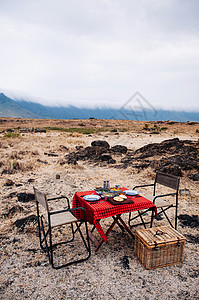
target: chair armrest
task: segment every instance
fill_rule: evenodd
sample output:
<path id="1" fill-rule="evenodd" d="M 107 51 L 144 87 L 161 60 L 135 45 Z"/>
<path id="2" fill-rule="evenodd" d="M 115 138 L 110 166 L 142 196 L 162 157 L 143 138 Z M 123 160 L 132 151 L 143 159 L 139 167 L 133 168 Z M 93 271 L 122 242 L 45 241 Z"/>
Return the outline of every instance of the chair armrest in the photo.
<path id="1" fill-rule="evenodd" d="M 70 209 L 71 213 L 73 213 L 73 211 L 80 210 L 82 210 L 84 217 L 84 221 L 86 221 L 86 213 L 84 208 L 82 207 L 78 207 Z M 77 219 L 80 220 L 82 219 Z"/>
<path id="2" fill-rule="evenodd" d="M 85 209 L 82 207 L 76 207 L 78 208 L 67 209 L 56 211 L 49 212 L 49 215 L 59 214 L 60 213 L 67 212 L 71 212 L 73 215 L 73 211 L 80 210 L 82 210 L 84 215 L 84 220 L 86 220 L 86 216 Z"/>
<path id="3" fill-rule="evenodd" d="M 47 201 L 58 200 L 63 199 L 63 198 L 67 199 L 67 203 L 70 210 L 70 205 L 68 197 L 64 196 L 58 196 L 60 197 L 56 197 L 47 199 Z"/>
<path id="4" fill-rule="evenodd" d="M 154 183 L 152 184 L 140 185 L 133 187 L 133 190 L 137 188 L 141 187 L 154 186 Z"/>
<path id="5" fill-rule="evenodd" d="M 177 194 L 175 193 L 171 193 L 167 194 L 164 194 L 155 196 L 153 199 L 153 203 L 155 204 L 155 200 L 158 198 L 170 196 L 173 196 Z"/>

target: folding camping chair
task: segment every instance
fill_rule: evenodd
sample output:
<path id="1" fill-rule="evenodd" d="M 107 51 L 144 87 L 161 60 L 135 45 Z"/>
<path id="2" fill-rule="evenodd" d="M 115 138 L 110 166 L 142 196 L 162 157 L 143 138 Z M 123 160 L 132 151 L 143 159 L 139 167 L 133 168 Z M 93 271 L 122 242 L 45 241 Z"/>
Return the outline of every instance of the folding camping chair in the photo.
<path id="1" fill-rule="evenodd" d="M 34 187 L 34 192 L 36 201 L 37 211 L 38 225 L 40 245 L 42 250 L 47 252 L 48 259 L 53 268 L 58 269 L 71 265 L 71 264 L 81 262 L 86 260 L 91 256 L 90 244 L 88 235 L 88 231 L 85 212 L 83 208 L 81 207 L 70 209 L 69 199 L 64 196 L 53 198 L 47 200 L 46 195 Z M 66 264 L 58 265 L 55 266 L 54 261 L 54 255 L 53 251 L 56 246 L 72 242 L 74 239 L 76 232 L 80 232 L 79 233 L 82 240 L 87 253 L 88 253 L 86 257 L 67 262 Z M 70 225 L 72 234 L 72 238 L 66 241 L 53 244 L 52 237 L 52 232 L 55 227 L 61 226 L 66 224 Z M 50 211 L 48 201 L 63 199 L 64 197 L 67 201 L 67 209 L 56 211 Z M 47 212 L 47 231 L 45 228 L 44 215 L 40 215 L 40 204 L 44 207 Z M 80 220 L 75 218 L 73 214 L 74 211 L 81 211 L 81 213 L 84 217 Z M 86 239 L 84 237 L 82 232 L 80 228 L 83 224 L 85 225 Z M 74 223 L 76 225 L 76 229 L 72 228 Z M 43 232 L 43 238 L 41 237 Z"/>
<path id="2" fill-rule="evenodd" d="M 164 173 L 157 170 L 155 180 L 153 184 L 142 185 L 136 186 L 133 189 L 152 186 L 154 191 L 153 194 L 153 202 L 156 206 L 159 211 L 157 220 L 162 220 L 161 216 L 163 213 L 169 223 L 173 228 L 177 229 L 177 223 L 178 201 L 178 195 L 180 179 L 179 177 L 169 174 Z M 150 209 L 146 210 L 142 211 L 144 212 L 138 211 L 138 215 L 134 216 L 136 217 L 131 217 L 131 213 L 129 213 L 129 220 L 128 222 L 130 227 L 136 226 L 142 224 L 143 224 L 146 229 L 146 223 L 150 223 L 150 227 L 152 227 L 152 225 L 154 218 L 154 212 L 152 209 L 151 221 L 147 222 L 144 222 L 143 215 L 147 213 Z M 175 192 L 171 192 L 166 194 L 161 194 L 157 195 L 157 184 L 165 186 L 173 190 L 175 190 Z M 175 218 L 174 227 L 168 216 L 166 213 L 166 211 L 171 208 L 175 208 Z M 134 220 L 139 217 L 141 218 L 142 223 L 137 224 L 133 225 L 130 223 Z M 170 201 L 167 200 L 169 196 L 174 198 L 170 199 Z M 166 197 L 165 201 L 163 198 Z"/>

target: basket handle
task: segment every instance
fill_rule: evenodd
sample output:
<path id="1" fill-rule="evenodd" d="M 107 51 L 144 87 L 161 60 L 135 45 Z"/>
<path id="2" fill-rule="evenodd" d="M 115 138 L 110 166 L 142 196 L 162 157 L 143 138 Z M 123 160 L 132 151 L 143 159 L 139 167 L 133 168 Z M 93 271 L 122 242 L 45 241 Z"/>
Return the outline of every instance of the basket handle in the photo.
<path id="1" fill-rule="evenodd" d="M 162 235 L 167 233 L 166 232 L 159 230 L 158 229 L 154 235 L 154 236 L 158 235 Z"/>

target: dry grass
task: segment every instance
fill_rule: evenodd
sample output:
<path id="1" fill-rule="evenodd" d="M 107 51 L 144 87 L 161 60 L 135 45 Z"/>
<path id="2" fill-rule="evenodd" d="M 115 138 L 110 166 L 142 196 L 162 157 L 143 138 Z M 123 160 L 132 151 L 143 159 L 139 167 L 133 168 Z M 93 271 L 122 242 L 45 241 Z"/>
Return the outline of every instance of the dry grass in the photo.
<path id="1" fill-rule="evenodd" d="M 13 127 L 39 127 L 56 126 L 69 128 L 77 127 L 79 122 L 97 128 L 104 127 L 108 130 L 89 136 L 82 134 L 50 131 L 46 133 L 26 133 L 14 138 L 0 136 L 0 172 L 17 162 L 20 166 L 11 174 L 2 174 L 0 179 L 1 183 L 0 195 L 1 199 L 1 254 L 0 263 L 1 299 L 161 299 L 198 299 L 199 293 L 197 281 L 199 269 L 198 260 L 198 244 L 190 241 L 199 235 L 198 228 L 182 227 L 180 221 L 178 229 L 182 234 L 186 235 L 188 240 L 185 247 L 185 263 L 149 271 L 145 270 L 136 258 L 133 251 L 134 243 L 127 233 L 122 234 L 120 228 L 116 226 L 109 236 L 108 243 L 103 245 L 100 251 L 96 255 L 92 244 L 92 256 L 87 262 L 57 271 L 50 268 L 46 255 L 40 250 L 37 232 L 37 225 L 33 223 L 25 225 L 24 230 L 19 229 L 13 224 L 16 220 L 36 213 L 35 202 L 22 203 L 18 201 L 17 193 L 32 193 L 34 185 L 51 197 L 63 194 L 68 195 L 72 204 L 72 198 L 75 192 L 82 190 L 89 190 L 102 185 L 104 179 L 109 179 L 112 186 L 118 184 L 131 188 L 137 184 L 153 182 L 154 178 L 154 170 L 149 168 L 139 171 L 130 166 L 125 169 L 117 169 L 110 165 L 102 166 L 80 162 L 75 166 L 66 164 L 60 165 L 68 152 L 74 151 L 76 145 L 89 146 L 92 140 L 101 139 L 106 140 L 112 145 L 121 144 L 133 149 L 139 148 L 145 144 L 174 137 L 174 130 L 178 130 L 180 138 L 197 140 L 198 136 L 195 130 L 198 125 L 176 124 L 170 125 L 160 124 L 167 127 L 169 128 L 156 136 L 147 132 L 142 132 L 144 122 L 88 120 L 20 120 L 9 120 L 4 123 L 0 123 L 1 130 Z M 198 201 L 199 197 L 199 189 L 198 184 L 182 176 L 180 188 L 189 190 L 190 194 L 180 196 L 179 214 L 199 215 Z M 112 128 L 128 128 L 129 132 L 117 134 L 110 132 Z M 105 231 L 110 224 L 111 219 L 102 220 L 102 225 Z M 129 269 L 125 269 L 124 257 L 129 259 Z M 14 183 L 11 187 L 4 185 L 9 178 Z M 151 190 L 144 190 L 145 195 L 151 198 Z M 166 225 L 165 219 L 153 225 Z M 75 248 L 70 248 L 69 255 L 75 254 Z M 54 153 L 59 156 L 49 156 L 44 153 Z M 15 208 L 9 216 L 5 217 L 14 206 Z M 56 174 L 60 174 L 60 179 L 56 179 Z M 59 252 L 60 258 L 64 252 Z M 128 215 L 123 217 L 127 221 Z M 60 236 L 59 230 L 56 235 Z M 65 234 L 69 231 L 66 229 Z M 150 127 L 154 125 L 150 123 Z"/>

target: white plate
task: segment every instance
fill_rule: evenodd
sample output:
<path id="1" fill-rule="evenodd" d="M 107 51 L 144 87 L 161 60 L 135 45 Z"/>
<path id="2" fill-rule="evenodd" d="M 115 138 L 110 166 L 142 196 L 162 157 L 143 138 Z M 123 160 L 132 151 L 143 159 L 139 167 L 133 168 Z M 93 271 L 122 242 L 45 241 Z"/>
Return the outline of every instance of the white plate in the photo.
<path id="1" fill-rule="evenodd" d="M 90 201 L 96 201 L 100 199 L 101 197 L 98 195 L 87 195 L 83 197 L 85 199 L 83 200 Z"/>
<path id="2" fill-rule="evenodd" d="M 126 190 L 123 192 L 127 195 L 131 196 L 135 196 L 139 194 L 139 192 L 134 190 Z"/>

